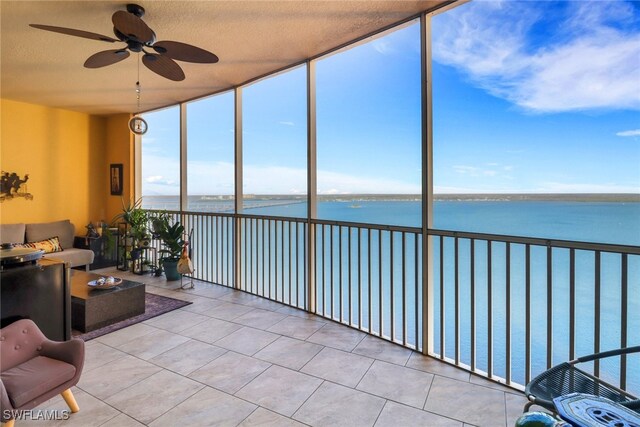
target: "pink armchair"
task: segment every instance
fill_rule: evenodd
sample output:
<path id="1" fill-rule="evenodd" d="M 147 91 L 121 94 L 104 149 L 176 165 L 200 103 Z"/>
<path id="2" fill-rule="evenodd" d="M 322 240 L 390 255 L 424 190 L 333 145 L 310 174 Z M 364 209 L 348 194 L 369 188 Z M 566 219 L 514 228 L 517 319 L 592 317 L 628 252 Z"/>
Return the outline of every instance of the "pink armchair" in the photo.
<path id="1" fill-rule="evenodd" d="M 17 411 L 31 409 L 60 393 L 72 412 L 78 412 L 79 408 L 70 389 L 79 381 L 84 362 L 84 341 L 76 339 L 64 342 L 57 342 L 47 339 L 34 322 L 28 319 L 21 319 L 0 330 L 0 406 L 2 421 L 8 427 L 13 427 Z"/>

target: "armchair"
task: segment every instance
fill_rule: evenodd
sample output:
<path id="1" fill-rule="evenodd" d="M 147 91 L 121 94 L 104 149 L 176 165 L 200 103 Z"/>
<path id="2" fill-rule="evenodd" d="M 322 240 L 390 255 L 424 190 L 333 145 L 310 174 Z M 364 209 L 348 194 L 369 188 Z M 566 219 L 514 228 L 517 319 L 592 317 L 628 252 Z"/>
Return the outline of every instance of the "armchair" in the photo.
<path id="1" fill-rule="evenodd" d="M 1 420 L 8 427 L 13 427 L 18 411 L 32 409 L 47 400 L 60 393 L 73 413 L 78 412 L 79 408 L 70 389 L 80 378 L 84 362 L 84 341 L 76 339 L 64 342 L 57 342 L 47 339 L 34 322 L 28 319 L 21 319 L 0 330 L 0 400 Z"/>
<path id="2" fill-rule="evenodd" d="M 525 394 L 529 401 L 525 406 L 524 412 L 528 411 L 532 405 L 538 405 L 555 412 L 554 398 L 574 393 L 583 393 L 606 398 L 640 413 L 640 399 L 630 393 L 604 381 L 604 380 L 578 368 L 579 364 L 610 357 L 619 356 L 636 353 L 640 353 L 640 346 L 634 346 L 580 357 L 574 360 L 557 365 L 540 374 L 525 386 Z"/>

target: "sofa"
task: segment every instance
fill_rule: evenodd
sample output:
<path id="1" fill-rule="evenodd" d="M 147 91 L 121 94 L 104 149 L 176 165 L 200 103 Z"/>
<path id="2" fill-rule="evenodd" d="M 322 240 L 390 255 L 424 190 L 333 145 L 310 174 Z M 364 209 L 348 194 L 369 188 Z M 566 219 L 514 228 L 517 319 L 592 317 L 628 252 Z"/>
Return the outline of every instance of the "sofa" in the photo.
<path id="1" fill-rule="evenodd" d="M 44 242 L 48 244 L 48 240 L 57 237 L 59 242 L 59 246 L 53 245 L 53 251 L 49 252 L 45 249 L 45 257 L 57 259 L 69 263 L 71 267 L 77 267 L 84 266 L 87 271 L 94 258 L 94 252 L 87 249 L 74 248 L 74 244 L 75 226 L 68 220 L 52 222 L 23 224 L 25 223 L 11 224 L 4 224 L 0 225 L 0 243 L 4 244 L 6 243 L 21 244 L 36 242 L 36 245 Z"/>

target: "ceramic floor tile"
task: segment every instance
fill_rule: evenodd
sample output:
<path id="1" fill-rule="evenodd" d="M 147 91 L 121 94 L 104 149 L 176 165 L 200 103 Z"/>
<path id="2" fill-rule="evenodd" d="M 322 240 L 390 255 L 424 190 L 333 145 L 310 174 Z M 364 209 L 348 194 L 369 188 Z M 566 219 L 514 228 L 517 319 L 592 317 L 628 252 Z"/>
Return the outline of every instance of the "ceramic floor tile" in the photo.
<path id="1" fill-rule="evenodd" d="M 325 325 L 327 323 L 318 321 L 305 319 L 295 316 L 288 316 L 269 328 L 268 331 L 294 338 L 304 340 L 313 334 Z"/>
<path id="2" fill-rule="evenodd" d="M 316 427 L 362 427 L 373 426 L 385 403 L 384 399 L 342 386 L 325 381 L 291 418 Z"/>
<path id="3" fill-rule="evenodd" d="M 257 309 L 252 310 L 234 319 L 233 322 L 260 329 L 267 329 L 287 317 L 286 315 L 267 310 Z"/>
<path id="4" fill-rule="evenodd" d="M 517 419 L 522 415 L 523 411 L 525 405 L 528 401 L 524 395 L 525 394 L 519 393 L 520 394 L 505 393 L 506 415 L 506 426 L 514 426 Z M 535 407 L 536 411 L 540 409 L 539 407 Z"/>
<path id="5" fill-rule="evenodd" d="M 352 351 L 366 335 L 365 333 L 355 330 L 345 326 L 328 323 L 308 338 L 307 341 L 312 342 L 330 347 L 345 351 Z"/>
<path id="6" fill-rule="evenodd" d="M 130 341 L 138 339 L 143 336 L 155 331 L 158 329 L 143 323 L 138 323 L 122 329 L 97 338 L 96 340 L 112 347 L 117 347 Z"/>
<path id="7" fill-rule="evenodd" d="M 259 407 L 237 427 L 304 427 L 304 425 L 298 422 L 263 408 Z"/>
<path id="8" fill-rule="evenodd" d="M 121 414 L 114 418 L 108 423 L 103 425 L 106 427 L 108 426 L 121 427 L 144 427 L 144 424 L 140 423 L 134 419 L 125 414 Z"/>
<path id="9" fill-rule="evenodd" d="M 86 343 L 85 348 L 85 359 L 83 369 L 83 373 L 84 373 L 125 356 L 126 356 L 126 353 L 103 344 L 95 339 Z"/>
<path id="10" fill-rule="evenodd" d="M 462 427 L 464 423 L 418 409 L 396 403 L 388 400 L 384 408 L 375 424 L 375 427 L 409 427 L 418 426 L 441 427 Z"/>
<path id="11" fill-rule="evenodd" d="M 225 287 L 225 286 L 206 284 L 201 284 L 191 291 L 192 293 L 197 295 L 202 296 L 213 298 L 219 298 L 235 291 L 231 288 Z"/>
<path id="12" fill-rule="evenodd" d="M 206 387 L 197 393 L 172 409 L 150 424 L 151 427 L 173 427 L 178 426 L 201 427 L 208 427 L 212 426 L 221 427 L 234 427 L 244 420 L 256 409 L 256 405 L 250 403 L 209 387 Z"/>
<path id="13" fill-rule="evenodd" d="M 156 330 L 137 339 L 118 346 L 118 349 L 128 353 L 139 358 L 147 360 L 151 358 L 183 344 L 189 340 L 187 337 L 160 329 Z"/>
<path id="14" fill-rule="evenodd" d="M 181 310 L 173 310 L 173 311 L 148 320 L 146 323 L 153 326 L 170 332 L 177 333 L 202 322 L 210 318 L 203 315 Z"/>
<path id="15" fill-rule="evenodd" d="M 162 370 L 140 382 L 106 399 L 107 403 L 144 424 L 149 423 L 175 406 L 187 399 L 204 387 L 202 384 L 166 370 Z"/>
<path id="16" fill-rule="evenodd" d="M 371 336 L 366 336 L 352 352 L 355 353 L 380 360 L 404 366 L 407 362 L 413 351 L 379 338 Z"/>
<path id="17" fill-rule="evenodd" d="M 430 356 L 424 356 L 418 352 L 413 352 L 405 366 L 427 372 L 463 381 L 469 381 L 470 373 L 461 369 L 448 364 Z"/>
<path id="18" fill-rule="evenodd" d="M 243 327 L 243 328 L 215 342 L 215 345 L 248 355 L 253 355 L 272 342 L 276 340 L 280 336 L 268 332 L 248 327 Z"/>
<path id="19" fill-rule="evenodd" d="M 239 304 L 248 305 L 249 302 L 254 302 L 263 298 L 251 294 L 246 292 L 242 292 L 238 291 L 238 292 L 229 293 L 219 298 L 220 300 L 232 303 Z"/>
<path id="20" fill-rule="evenodd" d="M 284 336 L 279 338 L 258 352 L 253 357 L 295 370 L 299 370 L 319 352 L 324 348 L 320 345 L 298 340 Z"/>
<path id="21" fill-rule="evenodd" d="M 491 388 L 501 391 L 509 393 L 518 394 L 522 394 L 514 389 L 502 384 L 474 374 L 470 374 L 470 382 L 474 384 L 480 385 Z"/>
<path id="22" fill-rule="evenodd" d="M 100 426 L 116 417 L 120 412 L 93 396 L 77 388 L 73 388 L 72 391 L 80 409 L 78 413 L 71 413 L 63 399 L 52 399 L 46 407 L 42 409 L 43 413 L 37 410 L 32 412 L 34 419 L 20 419 L 16 421 L 16 426 L 29 427 L 38 427 L 51 426 L 60 427 L 64 426 L 75 427 L 87 427 Z M 59 416 L 62 419 L 43 421 L 44 416 L 49 417 Z M 64 419 L 67 415 L 69 419 Z"/>
<path id="23" fill-rule="evenodd" d="M 289 316 L 293 316 L 307 319 L 311 320 L 315 320 L 319 321 L 326 322 L 322 317 L 316 315 L 300 309 L 288 306 L 284 306 L 276 311 L 276 312 L 289 315 Z"/>
<path id="24" fill-rule="evenodd" d="M 250 311 L 254 310 L 254 308 L 248 306 L 237 304 L 230 303 L 226 303 L 210 309 L 204 312 L 202 314 L 220 319 L 230 321 Z"/>
<path id="25" fill-rule="evenodd" d="M 201 341 L 212 343 L 242 328 L 242 326 L 229 322 L 213 318 L 207 320 L 180 332 L 180 334 Z"/>
<path id="26" fill-rule="evenodd" d="M 233 394 L 271 366 L 269 363 L 230 351 L 221 356 L 190 374 L 189 377 L 225 392 Z"/>
<path id="27" fill-rule="evenodd" d="M 199 314 L 202 314 L 213 308 L 226 303 L 220 300 L 204 297 L 197 296 L 193 296 L 192 304 L 186 306 L 181 308 L 181 310 L 187 311 Z"/>
<path id="28" fill-rule="evenodd" d="M 322 380 L 278 366 L 273 365 L 235 394 L 237 396 L 271 410 L 286 416 L 291 416 L 319 386 L 322 382 Z"/>
<path id="29" fill-rule="evenodd" d="M 362 380 L 358 385 L 357 389 L 408 405 L 422 409 L 434 377 L 434 375 L 382 361 L 375 361 Z"/>
<path id="30" fill-rule="evenodd" d="M 92 370 L 81 375 L 78 387 L 96 397 L 100 399 L 104 399 L 160 371 L 162 368 L 132 356 L 127 355 L 114 361 Z"/>
<path id="31" fill-rule="evenodd" d="M 252 301 L 248 302 L 245 304 L 253 307 L 276 312 L 286 305 L 268 299 L 260 297 Z"/>
<path id="32" fill-rule="evenodd" d="M 150 359 L 150 362 L 182 375 L 187 375 L 227 352 L 228 350 L 198 341 L 190 340 L 183 344 Z"/>
<path id="33" fill-rule="evenodd" d="M 492 427 L 505 425 L 505 404 L 504 393 L 493 389 L 443 377 L 435 376 L 424 409 L 428 411 L 462 421 L 466 423 L 482 426 Z"/>
<path id="34" fill-rule="evenodd" d="M 320 352 L 300 370 L 302 372 L 350 387 L 354 387 L 358 384 L 374 361 L 375 360 L 366 357 L 334 349 L 326 347 Z"/>

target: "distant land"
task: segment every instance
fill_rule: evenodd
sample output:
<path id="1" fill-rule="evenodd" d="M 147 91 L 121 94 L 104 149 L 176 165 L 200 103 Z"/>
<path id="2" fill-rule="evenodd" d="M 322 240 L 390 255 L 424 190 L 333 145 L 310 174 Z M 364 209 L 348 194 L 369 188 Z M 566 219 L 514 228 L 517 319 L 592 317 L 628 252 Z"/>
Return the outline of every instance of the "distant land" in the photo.
<path id="1" fill-rule="evenodd" d="M 640 202 L 640 193 L 577 193 L 573 194 L 565 193 L 528 193 L 524 194 L 434 194 L 434 200 L 453 201 L 548 201 L 594 202 Z"/>
<path id="2" fill-rule="evenodd" d="M 484 194 L 434 194 L 434 200 L 439 201 L 560 201 L 583 202 L 640 202 L 640 193 L 531 193 L 509 194 L 488 193 Z M 421 201 L 421 195 L 417 194 L 338 194 L 334 195 L 318 195 L 318 201 L 326 202 L 331 201 L 343 202 L 362 201 Z M 284 200 L 306 202 L 306 195 L 270 195 L 244 194 L 245 200 Z M 190 200 L 233 200 L 233 195 L 189 195 Z M 150 196 L 157 199 L 172 199 L 178 196 Z"/>

